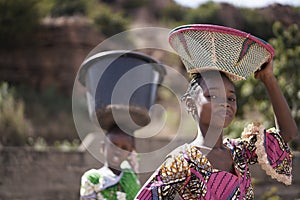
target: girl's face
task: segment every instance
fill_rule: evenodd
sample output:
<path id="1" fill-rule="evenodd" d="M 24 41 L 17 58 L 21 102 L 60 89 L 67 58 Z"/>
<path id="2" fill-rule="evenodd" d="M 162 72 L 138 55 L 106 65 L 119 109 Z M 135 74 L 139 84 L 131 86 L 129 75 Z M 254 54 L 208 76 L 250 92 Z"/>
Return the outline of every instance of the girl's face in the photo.
<path id="1" fill-rule="evenodd" d="M 201 86 L 204 93 L 200 93 L 198 101 L 199 102 L 198 109 L 199 116 L 200 116 L 199 120 L 199 124 L 207 128 L 210 126 L 221 128 L 225 128 L 231 123 L 235 116 L 237 108 L 236 102 L 236 98 L 235 89 L 233 84 L 226 76 L 214 73 L 206 75 L 207 78 L 204 77 L 204 80 L 201 81 Z"/>
<path id="2" fill-rule="evenodd" d="M 133 138 L 125 133 L 121 132 L 119 133 L 113 133 L 107 134 L 107 141 L 105 145 L 106 151 L 106 155 L 107 163 L 109 167 L 119 169 L 122 162 L 127 159 L 129 155 L 134 149 L 134 142 Z"/>

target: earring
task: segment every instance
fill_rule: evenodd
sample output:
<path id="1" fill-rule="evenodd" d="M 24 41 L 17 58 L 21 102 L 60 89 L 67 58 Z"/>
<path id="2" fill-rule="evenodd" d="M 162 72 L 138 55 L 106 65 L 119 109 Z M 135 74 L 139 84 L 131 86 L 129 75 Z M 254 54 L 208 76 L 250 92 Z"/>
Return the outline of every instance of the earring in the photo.
<path id="1" fill-rule="evenodd" d="M 195 121 L 198 122 L 199 120 L 199 118 L 197 108 L 198 107 L 194 106 L 192 111 L 192 115 Z"/>
<path id="2" fill-rule="evenodd" d="M 187 110 L 188 114 L 193 114 L 195 108 L 195 104 L 190 100 L 189 100 L 186 105 L 187 106 Z"/>
<path id="3" fill-rule="evenodd" d="M 193 103 L 189 104 L 188 105 L 187 110 L 188 114 L 191 114 L 194 119 L 194 120 L 198 121 L 199 119 L 197 108 L 197 106 Z"/>

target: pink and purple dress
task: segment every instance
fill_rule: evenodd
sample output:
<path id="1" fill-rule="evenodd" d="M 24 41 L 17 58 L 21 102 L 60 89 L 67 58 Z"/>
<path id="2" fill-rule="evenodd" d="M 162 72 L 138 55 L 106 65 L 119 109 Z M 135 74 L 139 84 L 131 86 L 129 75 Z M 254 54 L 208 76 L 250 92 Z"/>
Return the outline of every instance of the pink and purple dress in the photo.
<path id="1" fill-rule="evenodd" d="M 186 144 L 174 150 L 161 166 L 151 177 L 136 196 L 136 199 L 144 200 L 153 199 L 174 199 L 177 194 L 183 199 L 216 200 L 239 199 L 243 200 L 254 198 L 253 188 L 251 182 L 251 175 L 249 169 L 250 164 L 259 163 L 266 173 L 275 179 L 288 185 L 291 184 L 292 154 L 289 148 L 275 128 L 265 130 L 263 126 L 258 123 L 254 123 L 247 126 L 242 134 L 241 139 L 228 139 L 224 140 L 224 144 L 230 149 L 234 164 L 235 174 L 214 169 L 206 157 L 197 147 Z"/>

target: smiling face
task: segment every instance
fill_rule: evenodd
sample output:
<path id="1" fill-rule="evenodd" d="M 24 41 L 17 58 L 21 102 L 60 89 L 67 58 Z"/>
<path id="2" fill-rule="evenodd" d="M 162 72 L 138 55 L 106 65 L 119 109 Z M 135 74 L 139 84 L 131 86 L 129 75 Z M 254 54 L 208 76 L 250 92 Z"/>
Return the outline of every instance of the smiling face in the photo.
<path id="1" fill-rule="evenodd" d="M 200 127 L 205 128 L 206 131 L 209 126 L 224 128 L 230 124 L 234 118 L 237 110 L 235 89 L 233 83 L 225 76 L 227 75 L 214 71 L 211 71 L 202 73 L 202 78 L 198 81 L 203 91 L 204 92 L 200 93 L 196 103 L 197 105 L 199 117 L 199 123 Z"/>

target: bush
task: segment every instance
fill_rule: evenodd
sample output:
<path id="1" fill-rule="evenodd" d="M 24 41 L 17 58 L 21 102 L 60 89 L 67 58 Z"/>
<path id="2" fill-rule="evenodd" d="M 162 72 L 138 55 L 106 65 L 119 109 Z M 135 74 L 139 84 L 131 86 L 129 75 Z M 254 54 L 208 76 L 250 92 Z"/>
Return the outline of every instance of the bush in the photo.
<path id="1" fill-rule="evenodd" d="M 37 5 L 38 0 L 0 0 L 0 48 L 6 49 L 13 46 L 20 45 L 24 44 L 28 39 L 31 33 L 33 33 L 39 22 L 39 15 Z"/>
<path id="2" fill-rule="evenodd" d="M 0 86 L 0 131 L 1 135 L 0 142 L 5 146 L 22 146 L 26 144 L 30 135 L 31 125 L 25 117 L 24 112 L 24 103 L 21 101 L 17 101 L 14 97 L 14 88 L 9 88 L 7 83 L 2 83 Z"/>
<path id="3" fill-rule="evenodd" d="M 161 19 L 167 23 L 169 22 L 175 24 L 171 26 L 176 26 L 178 22 L 178 24 L 182 24 L 189 10 L 188 9 L 188 8 L 181 6 L 177 4 L 170 4 L 170 5 L 165 8 L 164 8 L 162 12 L 158 12 L 159 18 L 163 18 Z"/>
<path id="4" fill-rule="evenodd" d="M 268 40 L 273 37 L 274 37 L 274 35 L 272 31 L 273 22 L 268 18 L 265 17 L 261 14 L 260 14 L 258 9 L 241 9 L 241 12 L 242 16 L 241 16 L 245 21 L 244 25 L 241 28 L 243 31 L 251 33 L 251 34 L 256 36 L 267 41 Z"/>
<path id="5" fill-rule="evenodd" d="M 26 85 L 22 85 L 15 88 L 17 97 L 23 100 L 26 106 L 26 114 L 30 121 L 33 127 L 34 133 L 32 136 L 31 145 L 35 146 L 35 143 L 39 143 L 39 138 L 43 139 L 47 145 L 53 145 L 57 141 L 61 141 L 66 140 L 71 141 L 78 138 L 73 119 L 72 114 L 72 102 L 70 97 L 63 94 L 55 87 L 47 87 L 40 91 L 37 91 L 30 87 Z"/>
<path id="6" fill-rule="evenodd" d="M 55 17 L 64 16 L 83 15 L 85 15 L 87 12 L 87 6 L 84 0 L 55 0 L 55 2 L 51 10 L 51 16 Z"/>
<path id="7" fill-rule="evenodd" d="M 127 0 L 123 2 L 122 3 L 122 8 L 126 10 L 130 10 L 128 11 L 145 6 L 147 6 L 148 1 L 146 0 Z"/>
<path id="8" fill-rule="evenodd" d="M 196 24 L 199 23 L 199 24 L 203 23 L 212 24 L 223 25 L 223 19 L 221 19 L 218 17 L 217 16 L 218 13 L 222 7 L 218 4 L 213 2 L 207 2 L 209 3 L 202 4 L 202 5 L 195 9 L 193 9 L 189 12 L 187 14 L 185 17 L 185 21 L 188 23 L 192 24 Z"/>
<path id="9" fill-rule="evenodd" d="M 109 7 L 103 6 L 102 6 L 97 13 L 93 16 L 92 15 L 93 22 L 98 30 L 106 36 L 109 37 L 124 31 L 127 30 L 129 24 L 129 20 L 128 20 L 120 13 L 113 12 Z"/>

